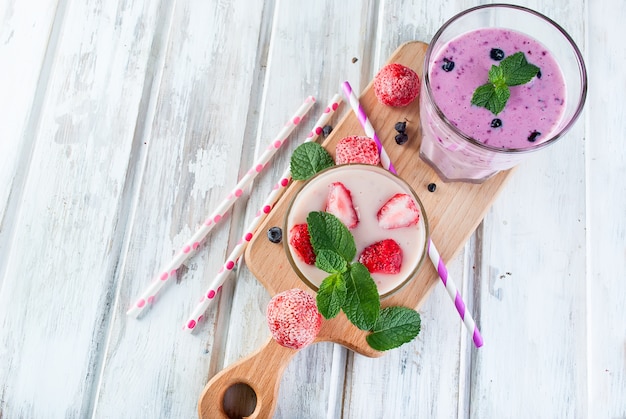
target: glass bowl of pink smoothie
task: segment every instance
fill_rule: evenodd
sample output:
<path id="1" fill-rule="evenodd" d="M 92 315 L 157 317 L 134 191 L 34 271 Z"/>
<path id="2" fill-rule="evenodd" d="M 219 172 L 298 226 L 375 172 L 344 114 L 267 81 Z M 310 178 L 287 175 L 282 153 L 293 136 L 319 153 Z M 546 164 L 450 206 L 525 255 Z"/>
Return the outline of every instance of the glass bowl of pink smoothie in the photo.
<path id="1" fill-rule="evenodd" d="M 399 272 L 395 274 L 381 273 L 371 273 L 382 299 L 390 296 L 397 292 L 412 280 L 424 262 L 427 255 L 427 242 L 429 235 L 429 226 L 423 206 L 416 193 L 406 181 L 379 166 L 363 164 L 345 164 L 331 167 L 320 172 L 302 184 L 288 205 L 284 219 L 284 236 L 283 241 L 286 254 L 292 269 L 308 287 L 317 292 L 319 285 L 329 274 L 313 265 L 305 263 L 290 246 L 290 232 L 295 225 L 305 223 L 309 213 L 313 211 L 325 211 L 329 192 L 330 185 L 335 182 L 341 182 L 350 193 L 354 207 L 358 215 L 358 222 L 356 226 L 349 229 L 355 240 L 357 250 L 355 261 L 367 246 L 386 239 L 394 239 L 402 251 L 402 264 Z M 414 203 L 419 213 L 419 220 L 410 226 L 388 229 L 379 226 L 377 214 L 382 206 L 397 194 L 407 194 Z"/>
<path id="2" fill-rule="evenodd" d="M 426 52 L 420 98 L 420 114 L 422 133 L 421 158 L 432 166 L 442 180 L 481 183 L 500 171 L 512 168 L 530 153 L 546 148 L 564 136 L 580 115 L 586 98 L 587 88 L 587 75 L 582 55 L 570 35 L 553 20 L 533 10 L 519 6 L 504 4 L 490 4 L 472 8 L 458 14 L 446 22 L 434 36 Z M 521 51 L 529 63 L 539 67 L 539 72 L 527 83 L 510 87 L 510 96 L 503 110 L 497 114 L 471 103 L 474 90 L 488 81 L 488 74 L 492 66 L 498 66 L 503 59 Z"/>

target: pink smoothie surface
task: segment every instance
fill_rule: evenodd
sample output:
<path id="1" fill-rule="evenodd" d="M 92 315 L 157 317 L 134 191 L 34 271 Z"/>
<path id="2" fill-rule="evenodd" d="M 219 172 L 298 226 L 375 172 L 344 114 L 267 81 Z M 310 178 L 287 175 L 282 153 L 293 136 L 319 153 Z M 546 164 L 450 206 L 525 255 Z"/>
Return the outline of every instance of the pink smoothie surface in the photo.
<path id="1" fill-rule="evenodd" d="M 463 34 L 444 45 L 435 58 L 429 73 L 431 87 L 434 100 L 447 119 L 466 135 L 491 146 L 501 148 L 526 148 L 534 146 L 550 138 L 550 134 L 558 124 L 565 110 L 566 93 L 564 80 L 561 70 L 551 54 L 541 43 L 519 32 L 498 28 L 485 28 Z M 492 65 L 499 65 L 500 61 L 493 60 L 490 55 L 493 48 L 502 50 L 506 57 L 520 51 L 524 53 L 528 62 L 540 67 L 540 73 L 527 84 L 510 87 L 511 95 L 503 111 L 496 116 L 490 110 L 470 104 L 474 89 L 488 82 L 488 72 Z M 444 71 L 444 58 L 455 63 L 452 71 Z M 492 122 L 496 118 L 501 120 L 501 126 L 496 128 L 491 126 Z M 536 131 L 534 141 L 528 140 Z"/>

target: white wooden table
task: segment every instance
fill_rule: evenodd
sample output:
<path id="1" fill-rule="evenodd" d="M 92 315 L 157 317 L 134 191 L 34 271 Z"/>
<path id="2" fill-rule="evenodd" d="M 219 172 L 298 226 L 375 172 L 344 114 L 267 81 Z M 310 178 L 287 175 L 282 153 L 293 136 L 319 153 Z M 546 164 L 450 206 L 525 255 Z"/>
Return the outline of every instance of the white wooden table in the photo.
<path id="1" fill-rule="evenodd" d="M 0 0 L 0 418 L 195 418 L 198 398 L 209 377 L 258 348 L 269 336 L 263 315 L 270 296 L 242 263 L 194 335 L 180 330 L 183 322 L 287 164 L 290 155 L 344 79 L 362 90 L 396 47 L 414 38 L 427 43 L 443 21 L 476 2 L 462 0 L 416 1 L 142 1 Z M 275 416 L 279 418 L 539 418 L 626 418 L 626 406 L 626 60 L 625 1 L 522 0 L 518 3 L 545 13 L 567 29 L 585 55 L 589 76 L 589 95 L 584 114 L 565 139 L 521 165 L 463 252 L 447 263 L 480 326 L 486 345 L 475 350 L 442 286 L 435 289 L 422 309 L 422 331 L 417 340 L 374 360 L 329 343 L 314 344 L 298 353 L 283 375 Z M 138 321 L 124 313 L 163 262 L 167 261 L 234 185 L 307 95 L 314 95 L 319 102 L 291 139 L 194 256 L 149 312 Z"/>

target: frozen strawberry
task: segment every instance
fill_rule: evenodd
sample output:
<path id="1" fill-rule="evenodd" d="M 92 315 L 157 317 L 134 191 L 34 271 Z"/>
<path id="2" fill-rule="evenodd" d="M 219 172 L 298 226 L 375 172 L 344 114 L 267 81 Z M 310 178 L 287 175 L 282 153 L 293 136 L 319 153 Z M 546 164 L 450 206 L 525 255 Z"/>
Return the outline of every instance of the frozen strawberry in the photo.
<path id="1" fill-rule="evenodd" d="M 334 182 L 329 185 L 329 189 L 325 211 L 334 215 L 349 229 L 353 228 L 358 224 L 359 220 L 358 215 L 354 207 L 352 199 L 351 193 L 342 182 Z"/>
<path id="2" fill-rule="evenodd" d="M 388 229 L 393 229 L 411 226 L 418 223 L 420 218 L 420 212 L 414 200 L 409 194 L 397 193 L 388 200 L 379 210 L 377 214 L 378 223 L 381 228 Z"/>
<path id="3" fill-rule="evenodd" d="M 397 107 L 407 106 L 418 96 L 420 87 L 420 79 L 416 72 L 409 68 L 400 64 L 394 63 L 385 66 L 378 72 L 374 79 L 374 92 L 380 103 L 390 106 Z"/>
<path id="4" fill-rule="evenodd" d="M 307 224 L 297 224 L 292 227 L 289 233 L 289 243 L 299 258 L 306 263 L 314 266 L 316 257 L 311 244 Z"/>
<path id="5" fill-rule="evenodd" d="M 294 349 L 300 349 L 308 345 L 314 341 L 319 332 L 321 325 L 322 317 L 317 309 L 315 298 L 306 292 L 300 289 L 295 288 L 280 293 L 274 296 L 270 301 L 266 310 L 266 319 L 272 336 L 280 345 Z"/>
<path id="6" fill-rule="evenodd" d="M 395 240 L 391 239 L 384 239 L 365 248 L 359 257 L 358 261 L 364 265 L 370 273 L 396 274 L 399 273 L 402 265 L 403 253 L 401 248 Z"/>
<path id="7" fill-rule="evenodd" d="M 363 136 L 350 136 L 344 138 L 337 143 L 335 160 L 336 164 L 359 163 L 375 165 L 379 164 L 380 160 L 378 149 L 376 143 L 371 138 Z"/>

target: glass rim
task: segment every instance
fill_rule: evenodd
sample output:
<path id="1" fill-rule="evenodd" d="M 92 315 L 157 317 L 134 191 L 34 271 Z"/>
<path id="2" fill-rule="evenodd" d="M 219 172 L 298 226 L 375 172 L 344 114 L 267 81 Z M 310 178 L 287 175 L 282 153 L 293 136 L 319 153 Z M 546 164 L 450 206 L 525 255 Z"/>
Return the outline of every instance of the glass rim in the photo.
<path id="1" fill-rule="evenodd" d="M 344 169 L 347 167 L 361 167 L 365 169 L 376 171 L 384 175 L 388 175 L 398 180 L 400 184 L 407 188 L 416 202 L 420 209 L 424 227 L 424 242 L 420 258 L 413 269 L 407 275 L 397 286 L 384 294 L 379 294 L 381 300 L 385 299 L 397 293 L 413 280 L 424 263 L 426 259 L 430 234 L 428 218 L 422 202 L 412 186 L 398 175 L 391 172 L 379 166 L 359 163 L 348 163 L 329 167 L 320 171 L 310 178 L 302 182 L 292 197 L 291 197 L 283 218 L 283 245 L 289 264 L 292 269 L 302 281 L 306 285 L 316 293 L 320 287 L 312 283 L 298 267 L 294 259 L 289 243 L 288 217 L 297 198 L 304 188 L 321 175 L 333 170 Z"/>
<path id="2" fill-rule="evenodd" d="M 552 144 L 564 136 L 574 124 L 580 115 L 586 102 L 588 82 L 586 68 L 582 53 L 568 32 L 555 21 L 539 12 L 523 6 L 504 3 L 495 3 L 471 7 L 453 16 L 444 23 L 435 34 L 428 46 L 424 57 L 423 78 L 424 86 L 427 97 L 441 121 L 456 135 L 465 141 L 479 148 L 492 152 L 505 154 L 518 153 L 516 154 L 530 153 L 544 148 Z M 430 58 L 433 52 L 433 46 L 449 26 L 466 15 L 475 11 L 489 8 L 507 8 L 531 14 L 551 25 L 562 34 L 572 48 L 577 61 L 581 82 L 581 92 L 578 98 L 578 104 L 569 121 L 549 139 L 535 146 L 522 148 L 495 147 L 481 142 L 465 134 L 450 122 L 433 99 L 429 75 Z"/>

